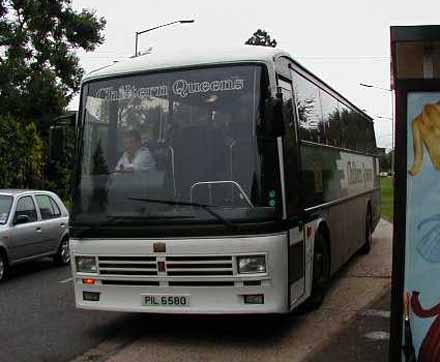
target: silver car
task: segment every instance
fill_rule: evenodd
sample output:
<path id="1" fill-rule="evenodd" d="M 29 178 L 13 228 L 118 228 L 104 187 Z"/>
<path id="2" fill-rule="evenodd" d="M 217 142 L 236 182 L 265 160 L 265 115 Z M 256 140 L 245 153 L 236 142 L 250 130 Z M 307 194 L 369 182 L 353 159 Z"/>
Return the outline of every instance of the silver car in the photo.
<path id="1" fill-rule="evenodd" d="M 52 192 L 33 190 L 10 190 L 0 189 L 0 281 L 6 278 L 10 266 L 46 256 L 53 256 L 56 264 L 67 265 L 70 261 L 68 226 L 69 214 L 66 208 L 58 196 Z"/>

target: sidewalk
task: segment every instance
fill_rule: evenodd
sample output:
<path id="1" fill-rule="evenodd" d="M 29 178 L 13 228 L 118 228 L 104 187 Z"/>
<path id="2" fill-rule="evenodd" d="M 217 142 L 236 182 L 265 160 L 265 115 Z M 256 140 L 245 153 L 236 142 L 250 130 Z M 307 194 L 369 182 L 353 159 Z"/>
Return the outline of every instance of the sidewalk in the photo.
<path id="1" fill-rule="evenodd" d="M 341 331 L 334 336 L 317 352 L 310 357 L 306 362 L 321 362 L 336 361 L 353 362 L 357 361 L 368 362 L 388 362 L 389 348 L 390 312 L 390 289 L 375 302 L 366 308 L 360 311 L 350 323 Z"/>

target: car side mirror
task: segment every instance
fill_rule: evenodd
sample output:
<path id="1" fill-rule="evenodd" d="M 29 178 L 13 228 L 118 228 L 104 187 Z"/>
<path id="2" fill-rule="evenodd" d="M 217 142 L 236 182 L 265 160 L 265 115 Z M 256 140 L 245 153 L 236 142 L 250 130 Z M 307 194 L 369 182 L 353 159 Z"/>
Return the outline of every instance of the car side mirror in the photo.
<path id="1" fill-rule="evenodd" d="M 52 161 L 58 161 L 63 159 L 64 154 L 67 141 L 68 133 L 68 128 L 74 128 L 76 123 L 76 112 L 61 116 L 57 118 L 53 121 L 54 125 L 50 127 L 49 132 L 49 159 Z"/>
<path id="2" fill-rule="evenodd" d="M 264 132 L 265 136 L 274 137 L 284 136 L 285 130 L 283 116 L 283 102 L 281 93 L 277 93 L 275 97 L 272 97 L 266 100 L 264 104 L 263 118 L 264 126 Z"/>
<path id="3" fill-rule="evenodd" d="M 65 145 L 65 130 L 63 126 L 51 126 L 49 132 L 49 159 L 52 161 L 57 161 L 61 159 L 64 153 Z"/>
<path id="4" fill-rule="evenodd" d="M 18 215 L 14 220 L 14 225 L 17 225 L 26 223 L 30 222 L 30 220 L 29 216 L 21 214 L 22 215 Z"/>

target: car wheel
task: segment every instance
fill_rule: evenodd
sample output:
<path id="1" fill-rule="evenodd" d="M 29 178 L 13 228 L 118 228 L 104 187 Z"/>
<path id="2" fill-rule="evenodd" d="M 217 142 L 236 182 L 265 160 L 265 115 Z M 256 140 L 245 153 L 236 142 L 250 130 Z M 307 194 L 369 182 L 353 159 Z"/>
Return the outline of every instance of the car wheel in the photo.
<path id="1" fill-rule="evenodd" d="M 373 232 L 372 229 L 372 223 L 371 212 L 369 208 L 366 215 L 365 228 L 365 241 L 363 245 L 360 250 L 361 255 L 362 254 L 367 254 L 371 251 L 372 237 Z"/>
<path id="2" fill-rule="evenodd" d="M 7 277 L 8 273 L 8 262 L 6 257 L 3 252 L 0 251 L 0 282 L 4 281 Z"/>
<path id="3" fill-rule="evenodd" d="M 313 265 L 313 278 L 311 295 L 305 303 L 306 310 L 314 310 L 320 307 L 326 295 L 330 278 L 330 256 L 328 244 L 326 238 L 318 231 L 315 238 Z"/>
<path id="4" fill-rule="evenodd" d="M 61 242 L 57 252 L 55 256 L 54 255 L 54 260 L 56 265 L 66 265 L 70 263 L 70 253 L 69 240 L 68 238 L 64 238 Z"/>

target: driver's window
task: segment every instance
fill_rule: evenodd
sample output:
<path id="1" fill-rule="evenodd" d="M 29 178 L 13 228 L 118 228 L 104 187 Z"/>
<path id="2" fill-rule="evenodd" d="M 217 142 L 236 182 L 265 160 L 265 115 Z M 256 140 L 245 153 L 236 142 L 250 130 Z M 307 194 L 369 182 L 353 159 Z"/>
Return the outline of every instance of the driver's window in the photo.
<path id="1" fill-rule="evenodd" d="M 29 222 L 33 222 L 37 221 L 37 214 L 34 202 L 30 196 L 26 196 L 19 199 L 15 213 L 14 218 L 16 221 L 18 217 L 22 215 L 27 216 L 29 219 L 28 223 Z"/>

